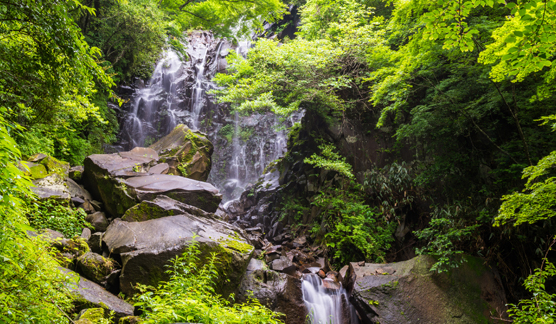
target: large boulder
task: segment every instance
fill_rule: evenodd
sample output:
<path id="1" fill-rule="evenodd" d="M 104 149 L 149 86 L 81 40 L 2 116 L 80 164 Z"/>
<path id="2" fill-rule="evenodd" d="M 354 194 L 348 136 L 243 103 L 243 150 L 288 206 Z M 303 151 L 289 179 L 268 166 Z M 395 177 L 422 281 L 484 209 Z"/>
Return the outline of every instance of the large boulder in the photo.
<path id="1" fill-rule="evenodd" d="M 419 256 L 407 261 L 388 264 L 369 264 L 351 263 L 345 279 L 348 286 L 352 291 L 352 301 L 364 323 L 428 323 L 432 324 L 451 323 L 491 323 L 490 314 L 505 315 L 506 301 L 504 291 L 497 275 L 485 265 L 481 259 L 473 257 L 466 257 L 468 261 L 458 268 L 446 273 L 438 274 L 429 270 L 435 262 L 434 258 L 427 256 Z"/>
<path id="2" fill-rule="evenodd" d="M 110 311 L 114 311 L 115 317 L 116 319 L 133 315 L 134 307 L 123 300 L 113 295 L 97 284 L 93 282 L 81 277 L 76 273 L 67 269 L 61 268 L 61 270 L 77 281 L 77 285 L 70 284 L 69 288 L 75 296 L 75 302 L 76 310 L 80 310 L 88 308 L 99 307 Z"/>
<path id="3" fill-rule="evenodd" d="M 292 276 L 267 269 L 268 268 L 262 260 L 251 259 L 237 292 L 237 300 L 244 303 L 251 296 L 256 299 L 264 305 L 274 311 L 286 314 L 285 323 L 290 324 L 304 323 L 308 313 L 303 300 L 301 285 L 301 280 Z"/>
<path id="4" fill-rule="evenodd" d="M 64 179 L 59 173 L 53 173 L 43 178 L 33 180 L 33 185 L 31 189 L 37 196 L 41 200 L 51 199 L 62 200 L 68 200 L 72 197 L 65 183 Z"/>
<path id="5" fill-rule="evenodd" d="M 107 212 L 114 217 L 121 217 L 127 210 L 143 200 L 153 200 L 160 195 L 164 195 L 179 201 L 202 209 L 209 212 L 215 212 L 222 198 L 217 189 L 210 184 L 178 176 L 163 174 L 150 174 L 148 170 L 158 162 L 158 153 L 152 149 L 136 147 L 132 151 L 112 154 L 98 154 L 89 156 L 85 160 L 85 180 L 94 197 L 101 199 L 104 203 Z"/>
<path id="6" fill-rule="evenodd" d="M 117 219 L 112 222 L 104 234 L 102 238 L 111 254 L 119 254 L 121 258 L 123 267 L 120 282 L 121 291 L 129 295 L 135 292 L 133 285 L 137 283 L 149 285 L 155 285 L 161 280 L 167 279 L 166 268 L 170 260 L 183 253 L 186 248 L 191 244 L 194 235 L 198 235 L 199 248 L 202 253 L 201 259 L 205 259 L 212 253 L 218 253 L 218 271 L 222 276 L 223 282 L 218 290 L 225 295 L 232 292 L 238 285 L 254 249 L 244 237 L 243 231 L 231 225 L 216 218 L 203 218 L 188 214 L 176 215 L 140 222 L 128 222 Z"/>
<path id="7" fill-rule="evenodd" d="M 149 147 L 157 151 L 160 156 L 160 161 L 168 164 L 168 174 L 179 175 L 199 181 L 207 181 L 211 168 L 211 158 L 214 148 L 211 142 L 201 133 L 190 129 L 185 125 L 181 124 L 176 126 L 172 132 Z"/>

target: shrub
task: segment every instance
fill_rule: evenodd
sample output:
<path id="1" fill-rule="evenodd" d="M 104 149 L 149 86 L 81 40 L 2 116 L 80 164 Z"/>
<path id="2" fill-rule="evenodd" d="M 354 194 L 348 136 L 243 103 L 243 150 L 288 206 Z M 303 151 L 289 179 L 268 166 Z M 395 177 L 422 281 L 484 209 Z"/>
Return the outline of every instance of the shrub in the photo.
<path id="1" fill-rule="evenodd" d="M 65 236 L 69 238 L 80 235 L 84 227 L 91 226 L 88 222 L 85 221 L 86 214 L 84 210 L 79 208 L 75 209 L 70 207 L 68 203 L 64 203 L 53 200 L 48 200 L 44 201 L 29 201 L 29 210 L 27 217 L 31 225 L 36 229 L 43 229 L 47 228 L 61 232 Z"/>
<path id="2" fill-rule="evenodd" d="M 215 293 L 214 287 L 218 277 L 216 268 L 218 255 L 212 254 L 202 267 L 197 267 L 200 263 L 200 251 L 198 243 L 194 239 L 190 246 L 184 251 L 183 255 L 174 259 L 166 272 L 171 276 L 168 282 L 163 282 L 156 288 L 142 285 L 138 285 L 140 294 L 134 298 L 137 302 L 133 305 L 142 307 L 145 323 L 170 323 L 181 322 L 214 323 L 247 323 L 251 324 L 264 323 L 274 324 L 283 323 L 279 318 L 280 314 L 274 313 L 260 304 L 257 300 L 251 299 L 246 303 L 234 304 Z"/>

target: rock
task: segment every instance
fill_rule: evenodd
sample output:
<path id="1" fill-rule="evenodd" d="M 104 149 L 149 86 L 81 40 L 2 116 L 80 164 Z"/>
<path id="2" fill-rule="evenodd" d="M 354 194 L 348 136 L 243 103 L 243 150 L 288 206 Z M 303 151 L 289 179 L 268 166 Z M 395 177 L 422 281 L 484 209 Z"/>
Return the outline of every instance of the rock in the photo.
<path id="1" fill-rule="evenodd" d="M 293 243 L 298 244 L 301 246 L 303 246 L 307 244 L 307 240 L 306 236 L 302 236 L 295 238 L 293 241 Z"/>
<path id="2" fill-rule="evenodd" d="M 107 227 L 108 227 L 109 223 L 104 213 L 102 212 L 95 212 L 95 213 L 87 215 L 88 216 L 84 219 L 93 225 L 94 227 L 95 232 L 102 232 L 106 231 Z"/>
<path id="3" fill-rule="evenodd" d="M 49 156 L 47 155 L 42 153 L 38 153 L 38 154 L 33 155 L 27 159 L 29 160 L 27 161 L 38 163 L 43 159 Z"/>
<path id="4" fill-rule="evenodd" d="M 71 196 L 66 186 L 62 177 L 58 174 L 54 173 L 40 179 L 33 180 L 33 184 L 34 186 L 30 188 L 37 196 L 40 200 L 48 199 L 65 200 L 69 200 Z"/>
<path id="5" fill-rule="evenodd" d="M 77 207 L 85 203 L 85 200 L 79 197 L 74 197 L 69 200 L 73 203 L 73 204 L 76 208 Z"/>
<path id="6" fill-rule="evenodd" d="M 95 209 L 91 203 L 89 201 L 85 200 L 82 204 L 77 207 L 80 208 L 84 210 L 87 214 L 95 213 L 96 210 Z"/>
<path id="7" fill-rule="evenodd" d="M 276 259 L 272 261 L 271 265 L 271 269 L 276 271 L 280 271 L 281 272 L 285 270 L 283 269 L 289 268 L 293 266 L 295 272 L 295 266 L 287 257 L 283 256 L 282 256 L 278 259 Z"/>
<path id="8" fill-rule="evenodd" d="M 250 271 L 261 270 L 265 269 L 266 266 L 264 261 L 253 258 L 249 261 L 248 267 L 247 265 L 246 271 Z"/>
<path id="9" fill-rule="evenodd" d="M 74 166 L 69 169 L 69 178 L 75 181 L 79 181 L 83 178 L 82 177 L 84 171 L 84 167 L 82 166 Z"/>
<path id="10" fill-rule="evenodd" d="M 365 318 L 363 322 L 380 323 L 453 323 L 490 323 L 490 310 L 502 312 L 506 310 L 506 300 L 504 291 L 496 274 L 484 265 L 482 259 L 466 256 L 467 262 L 448 273 L 437 274 L 429 271 L 435 260 L 429 256 L 419 256 L 410 260 L 388 264 L 366 264 L 362 266 L 357 263 L 351 263 L 347 276 L 348 286 L 352 293 L 354 304 L 359 314 Z"/>
<path id="11" fill-rule="evenodd" d="M 61 270 L 66 273 L 70 277 L 77 281 L 77 285 L 70 285 L 69 287 L 76 298 L 75 304 L 77 310 L 94 307 L 98 307 L 106 309 L 109 311 L 114 311 L 116 319 L 133 315 L 133 306 L 106 291 L 106 290 L 97 284 L 84 278 L 79 277 L 79 275 L 70 270 L 62 268 Z"/>
<path id="12" fill-rule="evenodd" d="M 150 175 L 152 176 L 135 177 L 127 179 L 124 183 L 132 190 L 139 201 L 149 200 L 153 200 L 161 194 L 178 201 L 201 209 L 208 212 L 213 213 L 217 210 L 222 198 L 217 189 L 209 183 L 193 180 L 179 176 L 165 175 Z"/>
<path id="13" fill-rule="evenodd" d="M 168 174 L 180 175 L 194 180 L 203 181 L 207 181 L 211 168 L 211 157 L 214 149 L 212 144 L 204 135 L 199 132 L 194 132 L 185 125 L 181 124 L 176 126 L 172 132 L 150 146 L 150 148 L 156 150 L 160 156 L 160 161 L 169 164 Z"/>
<path id="14" fill-rule="evenodd" d="M 59 239 L 52 241 L 53 248 L 54 246 L 59 252 L 63 253 L 67 253 L 71 255 L 76 258 L 90 251 L 86 241 L 79 237 L 75 237 L 71 239 L 63 239 L 65 238 Z"/>
<path id="15" fill-rule="evenodd" d="M 89 228 L 85 228 L 82 230 L 82 234 L 79 236 L 83 239 L 87 241 L 89 240 L 92 234 L 90 229 Z"/>
<path id="16" fill-rule="evenodd" d="M 77 260 L 77 267 L 83 276 L 97 283 L 101 283 L 107 275 L 114 271 L 118 264 L 113 260 L 105 258 L 98 254 L 92 252 L 88 252 L 80 256 Z"/>
<path id="17" fill-rule="evenodd" d="M 349 265 L 346 265 L 340 269 L 339 273 L 340 279 L 338 280 L 343 281 L 344 281 L 344 278 L 346 278 L 346 275 L 349 269 Z"/>
<path id="18" fill-rule="evenodd" d="M 42 239 L 48 242 L 50 242 L 54 241 L 58 239 L 65 239 L 64 235 L 61 232 L 53 230 L 47 228 L 39 231 L 38 235 L 40 235 Z M 36 232 L 29 236 L 37 236 Z"/>
<path id="19" fill-rule="evenodd" d="M 166 163 L 160 163 L 162 164 L 158 164 L 150 168 L 148 172 L 152 174 L 167 174 L 169 170 L 169 165 Z"/>
<path id="20" fill-rule="evenodd" d="M 40 160 L 40 164 L 44 165 L 49 173 L 56 173 L 63 177 L 67 177 L 69 172 L 70 166 L 70 164 L 66 162 L 61 161 L 55 158 L 50 156 L 47 156 Z"/>
<path id="21" fill-rule="evenodd" d="M 269 308 L 274 311 L 285 313 L 288 316 L 284 319 L 286 324 L 292 324 L 305 323 L 307 311 L 302 298 L 301 280 L 283 273 L 279 273 L 271 270 L 258 269 L 253 271 L 247 271 L 241 282 L 236 295 L 238 301 L 245 302 L 252 291 L 253 297 Z"/>
<path id="22" fill-rule="evenodd" d="M 223 280 L 230 280 L 222 284 L 222 292 L 225 296 L 236 288 L 253 252 L 253 247 L 247 243 L 243 232 L 229 224 L 217 219 L 203 218 L 188 214 L 183 215 L 171 216 L 140 222 L 128 222 L 117 219 L 112 222 L 104 234 L 103 239 L 111 254 L 120 254 L 123 266 L 120 282 L 121 291 L 129 295 L 136 291 L 131 286 L 136 283 L 155 285 L 161 280 L 167 279 L 164 266 L 172 259 L 181 254 L 191 243 L 192 237 L 196 232 L 198 236 L 199 247 L 202 252 L 202 258 L 206 258 L 208 254 L 214 252 L 219 254 L 220 267 L 226 266 L 226 270 L 219 269 L 219 273 L 224 274 Z"/>
<path id="23" fill-rule="evenodd" d="M 265 253 L 265 261 L 268 263 L 270 263 L 277 259 L 278 259 L 282 256 L 279 253 L 275 252 L 271 253 Z"/>
<path id="24" fill-rule="evenodd" d="M 69 192 L 72 198 L 77 197 L 87 200 L 92 200 L 90 193 L 81 186 L 78 184 L 73 180 L 69 178 L 67 179 L 66 180 L 66 184 Z"/>
<path id="25" fill-rule="evenodd" d="M 334 290 L 339 290 L 341 287 L 341 285 L 333 280 L 328 278 L 326 278 L 321 282 L 323 282 L 323 286 L 325 289 Z"/>
<path id="26" fill-rule="evenodd" d="M 95 253 L 101 254 L 102 252 L 102 239 L 103 233 L 97 232 L 98 233 L 93 233 L 87 242 L 88 245 L 91 251 Z"/>
<path id="27" fill-rule="evenodd" d="M 216 218 L 215 214 L 208 213 L 196 207 L 182 203 L 161 194 L 152 201 L 144 201 L 127 210 L 121 220 L 132 222 L 144 221 L 168 216 L 172 216 L 186 213 L 201 217 L 212 218 Z"/>

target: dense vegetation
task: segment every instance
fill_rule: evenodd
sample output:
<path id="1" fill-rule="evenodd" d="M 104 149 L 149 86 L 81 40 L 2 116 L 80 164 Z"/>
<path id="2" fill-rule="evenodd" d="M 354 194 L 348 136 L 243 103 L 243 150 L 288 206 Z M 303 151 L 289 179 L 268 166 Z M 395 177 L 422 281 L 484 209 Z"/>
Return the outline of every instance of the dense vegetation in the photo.
<path id="1" fill-rule="evenodd" d="M 229 73 L 217 75 L 219 101 L 228 102 L 239 112 L 272 111 L 285 117 L 302 108 L 328 125 L 341 125 L 356 120 L 371 132 L 382 129 L 397 142 L 388 149 L 396 161 L 364 170 L 355 169 L 353 157 L 343 155 L 342 147 L 319 132 L 310 133 L 310 142 L 296 143 L 296 132 L 292 132 L 292 146 L 309 148 L 304 156 L 287 155 L 283 160 L 299 158 L 316 170 L 325 169 L 337 175 L 337 181 L 306 199 L 291 199 L 283 203 L 284 216 L 292 214 L 300 227 L 305 227 L 316 242 L 325 244 L 336 265 L 356 260 L 393 261 L 399 248 L 434 255 L 438 261 L 432 269 L 441 273 L 461 264 L 463 252 L 483 256 L 501 270 L 509 296 L 518 304 L 511 310 L 516 323 L 550 323 L 554 313 L 554 292 L 549 280 L 556 272 L 551 254 L 554 232 L 556 144 L 552 132 L 556 128 L 555 95 L 556 2 L 544 0 L 505 1 L 483 0 L 452 1 L 302 0 L 289 2 L 300 6 L 301 24 L 295 40 L 259 40 L 246 58 L 231 53 Z M 147 78 L 165 46 L 171 46 L 185 56 L 183 34 L 194 29 L 210 29 L 218 36 L 237 36 L 280 18 L 287 6 L 279 0 L 250 1 L 206 0 L 87 0 L 83 1 L 7 0 L 0 2 L 0 261 L 0 322 L 67 322 L 72 307 L 66 278 L 42 241 L 28 237 L 26 230 L 53 226 L 72 236 L 84 222 L 81 213 L 56 204 L 35 205 L 28 180 L 16 165 L 21 158 L 41 151 L 76 165 L 114 140 L 119 128 L 113 108 L 122 102 L 114 93 L 116 85 Z M 203 322 L 208 314 L 218 314 L 224 320 L 243 316 L 244 322 L 280 322 L 259 304 L 231 305 L 212 293 L 213 263 L 194 272 L 191 263 L 198 257 L 194 246 L 171 266 L 172 280 L 156 288 L 145 288 L 138 300 L 146 311 L 143 317 Z M 393 236 L 399 223 L 411 225 L 410 241 L 396 242 Z M 302 216 L 310 207 L 322 211 L 308 224 L 301 224 Z M 203 308 L 194 307 L 175 296 L 192 293 Z M 411 152 L 410 159 L 398 154 L 403 148 Z"/>

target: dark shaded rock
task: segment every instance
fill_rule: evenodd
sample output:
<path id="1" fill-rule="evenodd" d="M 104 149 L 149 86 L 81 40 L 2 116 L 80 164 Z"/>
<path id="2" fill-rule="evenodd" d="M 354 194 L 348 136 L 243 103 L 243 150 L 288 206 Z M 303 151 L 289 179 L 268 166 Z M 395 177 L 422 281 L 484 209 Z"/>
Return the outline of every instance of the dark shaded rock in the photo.
<path id="1" fill-rule="evenodd" d="M 127 210 L 122 219 L 122 220 L 131 222 L 146 221 L 146 220 L 160 218 L 168 216 L 172 216 L 186 213 L 201 217 L 211 218 L 215 218 L 215 215 L 204 211 L 196 207 L 182 203 L 161 194 L 152 201 L 144 201 Z"/>
<path id="2" fill-rule="evenodd" d="M 168 174 L 179 175 L 192 179 L 200 181 L 207 181 L 211 168 L 211 158 L 214 148 L 211 142 L 204 135 L 199 132 L 190 130 L 185 124 L 179 124 L 169 134 L 150 146 L 150 148 L 156 150 L 160 156 L 160 161 L 168 164 Z"/>
<path id="3" fill-rule="evenodd" d="M 115 312 L 116 319 L 133 315 L 133 306 L 106 291 L 106 290 L 97 284 L 84 278 L 82 278 L 77 274 L 70 270 L 62 268 L 61 270 L 66 273 L 70 278 L 74 278 L 74 280 L 78 281 L 77 286 L 72 285 L 68 286 L 76 298 L 75 302 L 77 310 L 94 307 L 100 307 Z"/>
<path id="4" fill-rule="evenodd" d="M 93 233 L 89 239 L 88 239 L 87 243 L 91 251 L 95 253 L 101 254 L 102 252 L 102 237 L 103 233 L 97 232 L 98 233 Z"/>
<path id="5" fill-rule="evenodd" d="M 94 213 L 89 215 L 84 219 L 87 221 L 94 227 L 95 232 L 102 232 L 106 231 L 107 227 L 108 227 L 109 223 L 104 213 L 102 212 L 96 212 Z"/>
<path id="6" fill-rule="evenodd" d="M 94 207 L 90 202 L 91 201 L 85 200 L 82 204 L 77 207 L 80 208 L 84 210 L 87 214 L 95 213 L 95 211 L 96 211 Z"/>
<path id="7" fill-rule="evenodd" d="M 116 269 L 117 265 L 115 261 L 92 252 L 88 252 L 80 256 L 77 260 L 77 267 L 80 273 L 88 279 L 100 284 L 104 279 L 108 275 Z"/>
<path id="8" fill-rule="evenodd" d="M 242 231 L 216 218 L 203 218 L 188 214 L 184 214 L 139 222 L 127 222 L 117 219 L 112 222 L 102 237 L 111 254 L 120 254 L 123 264 L 122 274 L 120 278 L 120 287 L 122 292 L 131 295 L 134 291 L 131 284 L 139 283 L 151 285 L 155 285 L 161 280 L 167 279 L 164 266 L 169 260 L 182 253 L 191 244 L 194 233 L 200 236 L 196 239 L 202 252 L 202 258 L 206 258 L 211 252 L 219 253 L 220 267 L 226 267 L 218 270 L 228 282 L 223 282 L 221 292 L 227 294 L 233 291 L 237 286 L 244 272 L 253 251 L 253 247 L 247 243 Z"/>
<path id="9" fill-rule="evenodd" d="M 354 304 L 365 323 L 407 323 L 419 322 L 435 324 L 446 323 L 490 323 L 490 310 L 495 314 L 498 309 L 505 313 L 506 307 L 506 301 L 504 291 L 496 274 L 483 265 L 483 261 L 474 257 L 466 257 L 468 261 L 458 268 L 451 270 L 449 274 L 444 273 L 439 274 L 428 271 L 436 260 L 428 256 L 420 256 L 410 260 L 386 265 L 382 264 L 366 264 L 362 266 L 357 263 L 351 263 L 347 276 L 348 286 L 352 291 Z"/>
<path id="10" fill-rule="evenodd" d="M 82 178 L 84 170 L 84 167 L 82 166 L 74 166 L 69 169 L 69 175 L 68 173 L 69 178 L 75 181 L 79 182 Z"/>
<path id="11" fill-rule="evenodd" d="M 85 200 L 79 197 L 74 197 L 70 199 L 74 206 L 77 207 L 85 203 Z"/>

